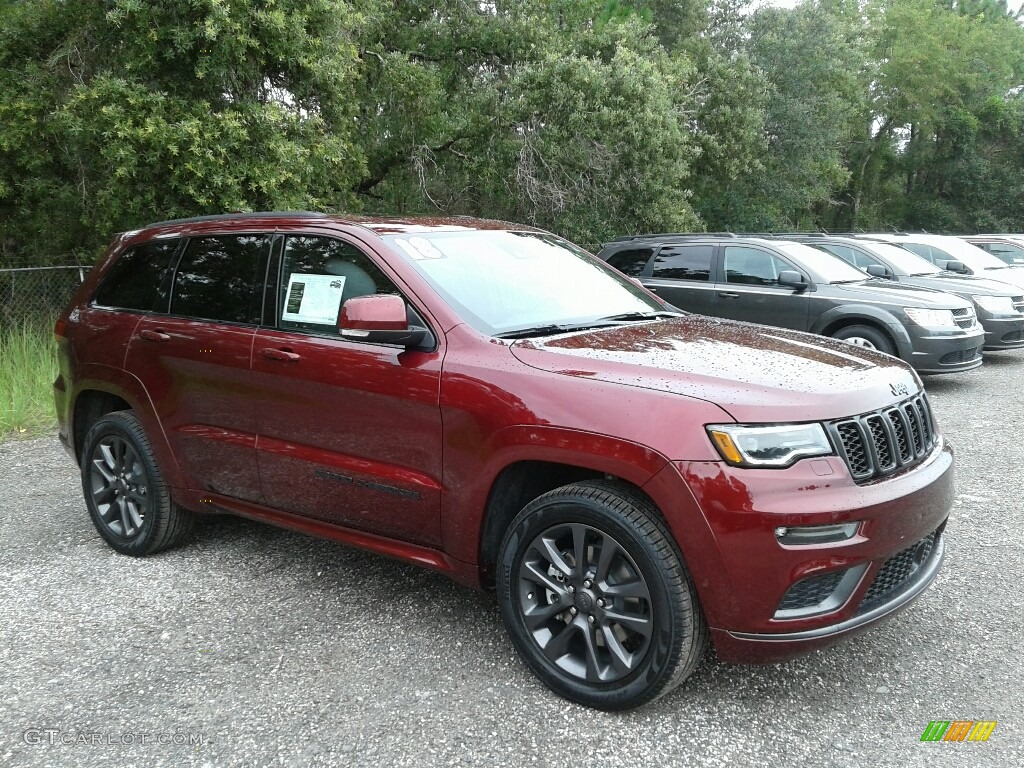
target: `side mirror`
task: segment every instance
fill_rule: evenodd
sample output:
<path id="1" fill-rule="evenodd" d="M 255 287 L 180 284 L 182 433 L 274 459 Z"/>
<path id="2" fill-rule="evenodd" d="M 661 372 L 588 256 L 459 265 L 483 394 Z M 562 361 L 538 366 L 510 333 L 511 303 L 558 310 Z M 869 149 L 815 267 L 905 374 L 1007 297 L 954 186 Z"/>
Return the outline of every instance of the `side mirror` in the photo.
<path id="1" fill-rule="evenodd" d="M 870 275 L 881 278 L 891 279 L 893 275 L 890 269 L 882 265 L 874 264 L 866 266 L 866 272 Z"/>
<path id="2" fill-rule="evenodd" d="M 353 297 L 346 301 L 342 307 L 339 323 L 340 336 L 351 340 L 401 345 L 407 347 L 413 347 L 421 345 L 429 338 L 429 332 L 426 328 L 410 325 L 405 301 L 399 296 L 386 294 Z"/>
<path id="3" fill-rule="evenodd" d="M 943 263 L 938 263 L 939 268 L 954 272 L 961 274 L 970 274 L 970 272 L 964 263 L 956 260 L 950 260 Z"/>
<path id="4" fill-rule="evenodd" d="M 778 276 L 778 283 L 779 285 L 793 288 L 797 290 L 805 290 L 808 286 L 803 277 L 799 272 L 792 270 L 782 270 Z"/>

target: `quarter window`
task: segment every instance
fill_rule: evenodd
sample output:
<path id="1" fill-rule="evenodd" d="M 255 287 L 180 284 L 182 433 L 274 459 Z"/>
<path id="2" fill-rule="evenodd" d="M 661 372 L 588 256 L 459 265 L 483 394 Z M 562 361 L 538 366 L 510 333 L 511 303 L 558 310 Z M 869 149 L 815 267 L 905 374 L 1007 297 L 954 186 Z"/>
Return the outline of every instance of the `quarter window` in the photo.
<path id="1" fill-rule="evenodd" d="M 239 323 L 258 323 L 262 299 L 262 280 L 257 277 L 264 248 L 268 247 L 270 238 L 265 235 L 238 235 L 197 238 L 190 240 L 179 262 L 175 277 L 171 310 L 172 314 L 209 320 Z"/>
<path id="2" fill-rule="evenodd" d="M 341 306 L 349 299 L 358 296 L 380 294 L 401 294 L 396 286 L 367 256 L 350 244 L 330 238 L 305 236 L 288 238 L 285 247 L 281 280 L 278 323 L 281 328 L 336 334 Z"/>
<path id="3" fill-rule="evenodd" d="M 142 311 L 166 310 L 166 288 L 161 292 L 161 288 L 172 259 L 180 243 L 178 238 L 139 244 L 121 255 L 112 267 L 96 294 L 95 303 L 100 306 Z"/>
<path id="4" fill-rule="evenodd" d="M 650 258 L 653 254 L 653 249 L 649 248 L 644 248 L 640 249 L 631 249 L 619 251 L 611 256 L 608 260 L 609 264 L 625 274 L 630 276 L 637 277 L 642 275 Z"/>
<path id="5" fill-rule="evenodd" d="M 724 257 L 724 265 L 726 282 L 731 283 L 763 286 L 778 285 L 778 272 L 793 268 L 767 251 L 741 246 L 726 246 Z"/>
<path id="6" fill-rule="evenodd" d="M 704 281 L 710 280 L 713 245 L 694 245 L 692 246 L 668 246 L 661 249 L 655 260 L 653 268 L 653 276 L 659 278 Z"/>

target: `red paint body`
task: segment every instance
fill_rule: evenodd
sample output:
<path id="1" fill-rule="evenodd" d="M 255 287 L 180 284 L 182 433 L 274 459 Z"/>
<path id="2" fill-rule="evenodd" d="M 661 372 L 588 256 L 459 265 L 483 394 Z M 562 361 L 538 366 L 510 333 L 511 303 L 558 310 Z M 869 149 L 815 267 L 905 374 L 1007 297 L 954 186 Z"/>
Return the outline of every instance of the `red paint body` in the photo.
<path id="1" fill-rule="evenodd" d="M 55 389 L 61 437 L 73 454 L 83 435 L 75 433 L 76 410 L 84 392 L 107 392 L 126 402 L 141 419 L 176 502 L 190 509 L 229 511 L 439 569 L 464 583 L 479 587 L 492 564 L 484 561 L 483 539 L 492 491 L 501 472 L 517 462 L 550 462 L 622 479 L 646 491 L 662 512 L 695 580 L 719 655 L 726 660 L 772 661 L 831 641 L 837 634 L 787 640 L 785 635 L 832 627 L 851 619 L 882 561 L 943 525 L 952 501 L 952 453 L 941 439 L 924 462 L 874 483 L 855 485 L 843 460 L 833 457 L 800 460 L 788 469 L 741 469 L 724 464 L 703 429 L 706 424 L 830 421 L 899 403 L 895 383 L 917 392 L 921 382 L 907 366 L 893 358 L 802 334 L 694 316 L 527 340 L 505 341 L 475 331 L 378 235 L 451 226 L 524 230 L 514 225 L 464 220 L 372 220 L 252 215 L 244 218 L 164 224 L 121 236 L 61 317 L 60 374 Z M 362 249 L 403 292 L 437 339 L 431 352 L 294 332 L 273 327 L 221 324 L 90 306 L 90 297 L 120 251 L 156 236 L 184 237 L 235 232 L 291 233 L 343 238 Z M 785 620 L 772 617 L 792 582 L 819 570 L 867 564 L 851 600 L 825 616 Z M 773 533 L 778 526 L 811 526 L 862 520 L 857 536 L 840 544 L 786 548 Z M 366 306 L 348 319 L 352 327 L 373 328 L 374 312 Z"/>

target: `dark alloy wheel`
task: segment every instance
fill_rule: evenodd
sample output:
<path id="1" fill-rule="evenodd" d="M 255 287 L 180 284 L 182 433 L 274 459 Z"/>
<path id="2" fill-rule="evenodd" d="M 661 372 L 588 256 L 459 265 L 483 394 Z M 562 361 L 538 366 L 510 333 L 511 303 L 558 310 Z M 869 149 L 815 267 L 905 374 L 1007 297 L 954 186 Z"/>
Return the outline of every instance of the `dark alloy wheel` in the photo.
<path id="1" fill-rule="evenodd" d="M 649 499 L 623 483 L 594 481 L 566 486 L 546 494 L 528 505 L 512 524 L 503 544 L 498 586 L 503 618 L 515 645 L 529 666 L 556 692 L 575 701 L 602 709 L 626 709 L 639 706 L 671 690 L 691 673 L 705 652 L 707 631 L 686 566 Z"/>
<path id="2" fill-rule="evenodd" d="M 81 464 L 83 490 L 91 518 L 99 533 L 108 544 L 119 552 L 134 555 L 145 555 L 176 545 L 192 530 L 194 514 L 173 505 L 142 427 L 135 415 L 128 410 L 104 415 L 94 423 L 85 438 Z"/>

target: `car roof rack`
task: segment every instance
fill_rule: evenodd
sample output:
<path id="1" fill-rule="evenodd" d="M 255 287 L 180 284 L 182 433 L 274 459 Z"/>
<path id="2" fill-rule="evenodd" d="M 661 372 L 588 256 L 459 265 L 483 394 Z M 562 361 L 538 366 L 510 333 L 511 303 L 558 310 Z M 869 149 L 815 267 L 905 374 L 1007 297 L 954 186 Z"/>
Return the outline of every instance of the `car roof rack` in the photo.
<path id="1" fill-rule="evenodd" d="M 648 239 L 677 239 L 696 238 L 719 237 L 739 237 L 734 232 L 690 232 L 688 233 L 651 233 L 647 234 L 619 236 L 610 241 L 610 243 L 625 242 Z"/>
<path id="2" fill-rule="evenodd" d="M 143 228 L 171 225 L 219 221 L 229 221 L 237 219 L 254 218 L 322 218 L 331 215 L 323 212 L 305 211 L 241 212 L 236 211 L 230 213 L 206 215 L 166 220 L 148 224 Z"/>

